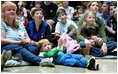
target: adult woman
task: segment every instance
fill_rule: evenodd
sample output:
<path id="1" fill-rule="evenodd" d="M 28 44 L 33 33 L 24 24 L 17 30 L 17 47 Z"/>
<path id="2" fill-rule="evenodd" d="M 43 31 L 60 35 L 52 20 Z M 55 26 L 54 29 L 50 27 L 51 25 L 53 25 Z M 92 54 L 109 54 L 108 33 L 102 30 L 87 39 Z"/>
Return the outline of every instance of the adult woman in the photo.
<path id="1" fill-rule="evenodd" d="M 100 35 L 103 40 L 103 44 L 102 44 L 101 48 L 91 47 L 89 40 L 83 36 L 82 37 L 81 31 L 81 27 L 83 23 L 83 19 L 82 17 L 79 21 L 78 27 L 79 25 L 78 30 L 78 40 L 83 41 L 85 41 L 85 44 L 84 42 L 80 42 L 81 47 L 82 46 L 86 46 L 87 49 L 85 50 L 90 50 L 90 55 L 91 54 L 95 56 L 101 56 L 106 55 L 108 51 L 112 51 L 113 49 L 117 47 L 117 44 L 113 42 L 111 43 L 107 43 L 105 31 L 104 23 L 101 19 L 97 18 L 95 19 L 97 19 L 96 22 L 99 26 L 100 28 L 100 32 L 101 34 Z M 98 9 L 99 9 L 98 4 L 98 2 L 92 1 L 94 2 L 89 2 L 88 5 L 88 10 L 94 11 L 92 12 L 97 15 Z M 87 51 L 88 52 L 89 54 L 89 51 Z"/>
<path id="2" fill-rule="evenodd" d="M 30 39 L 28 36 L 26 31 L 22 23 L 17 20 L 16 11 L 17 9 L 16 4 L 13 3 L 9 1 L 6 1 L 2 6 L 2 10 L 1 17 L 2 15 L 1 30 L 1 42 L 2 48 L 1 46 L 2 50 L 0 51 L 7 50 L 11 50 L 12 54 L 13 55 L 17 54 L 17 53 L 22 55 L 23 59 L 24 60 L 34 65 L 38 65 L 42 60 L 42 58 L 38 57 L 39 53 L 40 50 L 38 50 L 38 46 L 35 45 L 37 44 L 31 44 Z"/>
<path id="3" fill-rule="evenodd" d="M 114 3 L 112 2 L 110 3 L 108 8 L 111 15 L 112 15 L 108 20 L 106 27 L 106 28 L 107 41 L 116 41 L 117 43 L 117 3 Z"/>
<path id="4" fill-rule="evenodd" d="M 39 41 L 41 39 L 46 38 L 50 40 L 51 40 L 51 34 L 49 25 L 44 21 L 43 20 L 43 16 L 44 18 L 43 13 L 43 9 L 39 8 L 40 9 L 33 9 L 31 12 L 31 17 L 35 20 L 30 21 L 26 28 L 29 36 L 32 41 L 35 42 Z"/>

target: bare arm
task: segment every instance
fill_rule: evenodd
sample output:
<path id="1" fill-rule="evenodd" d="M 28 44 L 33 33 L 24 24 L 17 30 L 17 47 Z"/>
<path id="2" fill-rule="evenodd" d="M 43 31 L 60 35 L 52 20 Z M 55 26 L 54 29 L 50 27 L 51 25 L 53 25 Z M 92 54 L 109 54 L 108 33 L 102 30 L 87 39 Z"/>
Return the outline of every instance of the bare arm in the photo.
<path id="1" fill-rule="evenodd" d="M 1 30 L 1 44 L 2 46 L 8 44 L 22 44 L 22 41 L 18 41 L 7 39 L 5 37 L 6 34 L 4 30 L 2 28 Z"/>

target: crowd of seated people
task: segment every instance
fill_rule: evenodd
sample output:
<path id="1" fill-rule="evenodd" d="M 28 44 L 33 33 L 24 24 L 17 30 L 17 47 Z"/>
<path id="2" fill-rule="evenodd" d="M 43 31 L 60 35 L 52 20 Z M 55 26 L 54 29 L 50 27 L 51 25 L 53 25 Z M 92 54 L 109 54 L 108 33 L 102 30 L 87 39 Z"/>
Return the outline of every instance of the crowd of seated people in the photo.
<path id="1" fill-rule="evenodd" d="M 23 58 L 27 61 L 33 64 L 34 64 L 35 61 L 35 65 L 41 62 L 42 58 L 37 57 L 40 51 L 40 48 L 38 51 L 37 48 L 36 43 L 42 39 L 48 39 L 51 43 L 52 47 L 57 47 L 59 38 L 65 33 L 78 43 L 82 49 L 75 52 L 73 52 L 77 54 L 81 52 L 82 55 L 87 54 L 86 58 L 90 59 L 89 53 L 90 55 L 101 57 L 108 54 L 109 55 L 117 55 L 117 53 L 111 52 L 117 49 L 117 1 L 70 1 L 11 1 L 17 5 L 15 9 L 18 9 L 16 10 L 16 14 L 17 16 L 12 20 L 11 18 L 10 21 L 5 19 L 6 17 L 3 18 L 3 15 L 1 15 L 2 17 L 1 21 L 2 21 L 1 25 L 2 25 L 1 29 L 4 33 L 3 32 L 1 39 L 2 41 L 1 46 L 3 52 L 4 48 L 6 49 L 9 47 L 11 48 L 19 46 L 19 47 L 24 49 L 28 56 L 30 54 L 31 56 L 36 57 L 36 59 L 32 59 L 34 60 L 32 61 L 27 58 Z M 99 46 L 92 46 L 92 44 L 90 40 L 88 40 L 93 38 L 99 42 L 103 41 L 101 42 L 103 43 Z M 15 37 L 11 38 L 9 33 L 5 33 L 7 29 L 10 29 L 10 31 L 12 31 L 14 35 L 12 35 L 20 38 L 16 38 L 16 41 L 7 40 L 11 39 L 15 40 Z M 14 31 L 18 29 L 19 30 L 18 24 L 21 24 L 19 25 L 24 33 L 20 32 L 22 31 L 19 32 L 20 36 L 16 36 L 16 35 Z M 83 31 L 87 34 L 86 35 L 85 37 L 84 34 L 82 31 L 83 25 L 89 31 L 85 32 L 87 31 Z M 23 57 L 25 57 L 24 53 L 22 53 L 24 50 L 23 51 L 19 51 L 19 54 L 22 54 Z M 93 13 L 92 14 L 95 16 L 89 16 L 89 11 Z M 1 1 L 1 7 L 5 2 L 6 1 Z M 21 22 L 17 23 L 15 22 L 14 19 Z M 11 21 L 12 22 L 16 24 L 12 26 L 11 25 Z M 11 28 L 10 27 L 6 27 L 6 23 L 7 24 L 11 26 Z M 91 25 L 93 26 L 90 25 L 93 20 L 96 21 Z M 99 32 L 97 35 L 93 33 L 95 32 Z M 6 37 L 5 39 L 5 35 L 7 35 L 8 39 Z M 33 50 L 31 48 L 32 48 L 36 49 L 37 50 Z M 26 47 L 32 47 L 30 48 L 27 48 L 26 50 Z M 17 52 L 11 52 L 15 54 Z M 9 44 L 15 44 L 13 45 L 9 46 L 11 45 Z M 14 30 L 11 30 L 12 27 Z M 16 49 L 19 50 L 19 48 Z M 88 20 L 86 19 L 89 18 Z M 90 38 L 87 37 L 89 36 Z M 101 38 L 96 38 L 99 37 Z M 100 39 L 102 40 L 97 40 Z M 89 23 L 89 27 L 88 25 Z M 97 30 L 96 28 L 97 26 Z M 20 43 L 19 41 L 20 39 Z"/>

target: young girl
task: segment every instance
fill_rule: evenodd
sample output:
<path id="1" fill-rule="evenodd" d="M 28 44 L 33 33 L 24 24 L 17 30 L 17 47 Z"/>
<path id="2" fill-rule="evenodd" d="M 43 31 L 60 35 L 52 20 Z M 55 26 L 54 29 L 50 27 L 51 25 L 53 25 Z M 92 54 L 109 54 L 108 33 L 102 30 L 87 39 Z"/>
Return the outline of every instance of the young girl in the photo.
<path id="1" fill-rule="evenodd" d="M 67 41 L 67 39 L 62 40 L 61 38 L 58 42 L 58 46 L 52 49 L 51 46 L 50 42 L 46 39 L 42 39 L 38 42 L 37 43 L 37 44 L 39 48 L 39 50 L 40 48 L 42 52 L 45 52 L 44 55 L 45 58 L 49 57 L 53 57 L 55 64 L 61 64 L 67 66 L 76 66 L 85 68 L 86 66 L 87 69 L 94 70 L 98 70 L 99 68 L 99 64 L 96 64 L 96 63 L 95 59 L 92 58 L 89 60 L 82 55 L 80 54 L 66 54 L 67 52 L 67 47 L 65 45 Z M 62 45 L 63 47 L 63 49 L 59 49 L 61 48 Z"/>
<path id="2" fill-rule="evenodd" d="M 89 11 L 85 13 L 83 19 L 84 19 L 83 22 L 84 20 L 82 27 L 81 28 L 81 32 L 84 37 L 88 39 L 91 45 L 92 46 L 96 46 L 101 47 L 101 46 L 103 42 L 102 38 L 100 38 L 100 34 L 98 24 L 95 23 L 96 19 L 95 20 L 96 16 L 92 11 Z"/>

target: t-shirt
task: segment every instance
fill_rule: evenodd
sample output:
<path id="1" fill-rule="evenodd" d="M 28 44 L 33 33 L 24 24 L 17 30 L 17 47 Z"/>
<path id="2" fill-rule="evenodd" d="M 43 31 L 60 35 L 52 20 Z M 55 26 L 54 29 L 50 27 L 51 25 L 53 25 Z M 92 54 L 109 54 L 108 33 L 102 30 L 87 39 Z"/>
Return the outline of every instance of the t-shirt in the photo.
<path id="1" fill-rule="evenodd" d="M 59 22 L 56 24 L 55 33 L 58 33 L 62 35 L 63 33 L 67 33 L 68 32 L 68 28 L 71 24 L 72 25 L 77 29 L 78 29 L 78 27 L 72 20 L 68 20 L 68 18 L 66 24 L 61 24 L 63 23 Z"/>
<path id="2" fill-rule="evenodd" d="M 17 31 L 13 29 L 12 28 L 12 27 L 6 25 L 6 24 L 2 19 L 1 26 L 1 30 L 2 28 L 5 32 L 5 38 L 8 39 L 19 41 L 21 39 L 19 38 L 24 38 L 24 37 L 26 33 L 25 27 L 24 27 L 23 23 L 22 23 L 18 21 L 17 20 L 19 27 L 17 30 Z"/>

